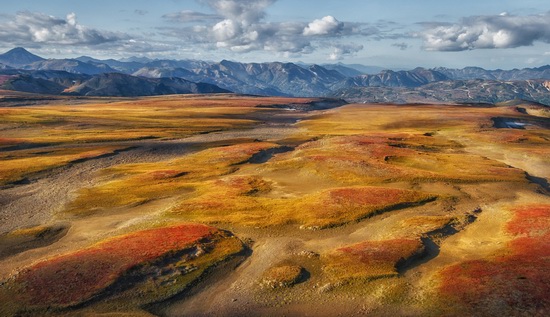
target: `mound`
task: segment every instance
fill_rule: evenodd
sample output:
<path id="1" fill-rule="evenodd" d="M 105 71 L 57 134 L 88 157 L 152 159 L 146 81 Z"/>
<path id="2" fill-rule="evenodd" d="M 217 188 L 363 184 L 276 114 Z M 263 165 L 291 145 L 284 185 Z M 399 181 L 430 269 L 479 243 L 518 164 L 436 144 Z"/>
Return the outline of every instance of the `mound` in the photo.
<path id="1" fill-rule="evenodd" d="M 125 292 L 127 297 L 138 297 L 140 302 L 163 299 L 180 291 L 191 281 L 187 275 L 196 276 L 210 266 L 241 250 L 242 246 L 238 240 L 227 233 L 206 225 L 194 224 L 183 224 L 175 226 L 145 230 L 111 238 L 81 250 L 42 261 L 29 267 L 18 274 L 10 281 L 10 285 L 0 296 L 3 302 L 35 309 L 50 307 L 66 307 L 81 304 L 101 295 L 118 295 L 121 290 Z M 125 281 L 122 289 L 116 285 L 119 280 Z M 146 291 L 151 285 L 156 286 L 152 293 Z"/>

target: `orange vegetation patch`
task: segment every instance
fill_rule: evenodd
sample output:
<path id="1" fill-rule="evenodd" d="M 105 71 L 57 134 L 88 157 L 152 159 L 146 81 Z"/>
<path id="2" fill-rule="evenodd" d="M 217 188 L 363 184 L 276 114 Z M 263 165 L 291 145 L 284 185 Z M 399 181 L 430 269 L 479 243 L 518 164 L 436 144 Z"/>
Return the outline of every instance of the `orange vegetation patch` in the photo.
<path id="1" fill-rule="evenodd" d="M 269 192 L 272 188 L 271 183 L 260 177 L 256 176 L 234 176 L 214 181 L 213 185 L 226 188 L 230 193 L 239 196 L 249 196 Z"/>
<path id="2" fill-rule="evenodd" d="M 387 156 L 414 154 L 413 150 L 393 147 L 388 144 L 390 135 L 385 135 L 332 137 L 308 142 L 297 147 L 294 151 L 278 156 L 268 168 L 275 170 L 297 169 L 313 173 L 341 184 L 352 185 L 387 181 L 404 175 L 403 170 L 384 161 Z"/>
<path id="3" fill-rule="evenodd" d="M 186 193 L 192 191 L 197 182 L 208 180 L 211 178 L 233 173 L 239 169 L 238 165 L 244 163 L 258 152 L 277 146 L 276 144 L 264 142 L 252 142 L 241 144 L 212 148 L 201 151 L 176 159 L 151 163 L 127 164 L 114 167 L 106 170 L 104 174 L 111 176 L 120 176 L 114 180 L 103 183 L 91 188 L 81 189 L 77 198 L 70 205 L 67 211 L 77 214 L 84 214 L 107 208 L 126 206 Z"/>
<path id="4" fill-rule="evenodd" d="M 312 213 L 307 224 L 320 226 L 322 227 L 335 224 L 342 224 L 374 215 L 375 214 L 393 209 L 402 208 L 435 199 L 435 197 L 415 191 L 394 188 L 374 187 L 347 187 L 345 188 L 336 188 L 321 192 L 317 201 L 309 203 L 307 210 Z"/>
<path id="5" fill-rule="evenodd" d="M 178 215 L 190 220 L 211 223 L 234 223 L 246 225 L 261 225 L 280 224 L 280 221 L 287 222 L 292 220 L 292 218 L 283 219 L 287 214 L 284 208 L 275 214 L 271 204 L 272 200 L 261 197 L 261 195 L 268 192 L 272 189 L 272 185 L 269 181 L 257 176 L 241 175 L 234 175 L 197 184 L 197 190 L 192 194 L 195 196 L 181 201 L 178 206 L 171 211 L 171 215 Z"/>
<path id="6" fill-rule="evenodd" d="M 293 285 L 299 282 L 302 277 L 304 272 L 303 268 L 297 265 L 279 265 L 270 268 L 263 273 L 263 277 L 260 285 L 271 288 L 277 288 L 288 287 Z"/>
<path id="7" fill-rule="evenodd" d="M 131 268 L 139 264 L 156 259 L 168 253 L 185 249 L 206 239 L 212 239 L 218 230 L 209 226 L 197 224 L 185 224 L 176 226 L 146 230 L 112 238 L 96 244 L 88 248 L 47 260 L 34 265 L 23 271 L 15 277 L 15 282 L 23 288 L 19 299 L 31 305 L 46 306 L 65 306 L 74 305 L 85 301 L 98 294 Z"/>
<path id="8" fill-rule="evenodd" d="M 421 105 L 351 104 L 340 108 L 336 111 L 329 112 L 313 120 L 300 123 L 307 127 L 310 132 L 322 135 L 344 135 L 385 131 L 392 132 L 420 132 L 435 131 L 441 129 L 463 129 L 477 128 L 482 124 L 490 121 L 496 110 L 488 108 L 480 108 L 446 105 Z"/>
<path id="9" fill-rule="evenodd" d="M 287 224 L 298 224 L 311 229 L 318 229 L 337 226 L 362 219 L 382 212 L 414 205 L 435 199 L 435 197 L 419 192 L 394 188 L 372 187 L 351 187 L 330 189 L 298 197 L 282 198 L 272 198 L 261 195 L 272 191 L 272 184 L 268 181 L 255 176 L 234 176 L 219 180 L 204 183 L 197 189 L 197 196 L 184 200 L 171 212 L 191 220 L 212 223 L 234 223 L 244 225 L 263 226 Z"/>
<path id="10" fill-rule="evenodd" d="M 441 138 L 419 134 L 389 133 L 375 132 L 371 135 L 358 135 L 330 137 L 308 142 L 299 146 L 292 152 L 280 155 L 272 161 L 268 168 L 277 171 L 291 168 L 306 171 L 345 185 L 372 184 L 403 180 L 426 181 L 465 181 L 469 182 L 486 181 L 525 181 L 523 172 L 499 162 L 476 155 L 468 154 L 462 151 L 462 146 L 452 141 Z"/>
<path id="11" fill-rule="evenodd" d="M 416 178 L 423 179 L 442 180 L 460 182 L 497 181 L 514 181 L 521 182 L 525 181 L 524 172 L 518 169 L 510 167 L 505 164 L 476 155 L 458 153 L 441 154 L 443 153 L 418 153 L 415 155 L 393 157 L 389 159 L 391 163 L 409 170 L 410 175 L 420 175 Z"/>
<path id="12" fill-rule="evenodd" d="M 493 315 L 546 315 L 550 307 L 550 252 L 550 205 L 532 205 L 518 208 L 514 210 L 515 214 L 513 219 L 507 224 L 507 232 L 519 236 L 508 244 L 509 254 L 486 260 L 467 261 L 445 268 L 441 273 L 441 284 L 439 289 L 442 294 L 453 301 L 468 308 L 472 312 Z"/>
<path id="13" fill-rule="evenodd" d="M 350 205 L 348 206 L 385 205 L 396 203 L 398 201 L 402 201 L 405 195 L 413 192 L 394 188 L 358 187 L 360 188 L 339 188 L 328 191 L 327 203 L 343 206 Z"/>
<path id="14" fill-rule="evenodd" d="M 24 142 L 20 139 L 12 138 L 1 138 L 0 136 L 0 147 L 11 146 L 16 144 L 20 144 Z"/>
<path id="15" fill-rule="evenodd" d="M 367 279 L 367 280 L 384 277 L 398 276 L 398 267 L 414 257 L 422 255 L 424 251 L 424 246 L 420 239 L 392 239 L 394 240 L 366 241 L 353 245 L 340 248 L 324 257 L 325 265 L 324 269 L 329 274 L 335 278 L 340 280 L 353 279 Z"/>

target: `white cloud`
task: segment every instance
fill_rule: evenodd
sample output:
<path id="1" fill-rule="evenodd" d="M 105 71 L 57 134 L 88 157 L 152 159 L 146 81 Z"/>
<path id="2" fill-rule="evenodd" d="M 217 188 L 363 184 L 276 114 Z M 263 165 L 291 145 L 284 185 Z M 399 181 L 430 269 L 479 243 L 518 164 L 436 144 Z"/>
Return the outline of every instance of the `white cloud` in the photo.
<path id="1" fill-rule="evenodd" d="M 334 44 L 333 49 L 328 58 L 330 60 L 334 61 L 338 60 L 342 60 L 345 56 L 351 56 L 360 51 L 364 48 L 363 45 L 360 45 L 352 43 L 350 44 L 341 44 L 335 45 Z"/>
<path id="2" fill-rule="evenodd" d="M 465 18 L 458 23 L 454 24 L 442 23 L 424 23 L 425 29 L 416 35 L 424 40 L 424 47 L 426 50 L 439 51 L 459 51 L 477 49 L 512 48 L 532 45 L 537 41 L 550 43 L 550 12 L 539 15 L 517 16 L 506 13 L 490 16 L 477 16 Z"/>
<path id="3" fill-rule="evenodd" d="M 337 19 L 332 16 L 326 16 L 321 19 L 317 19 L 310 23 L 305 27 L 303 31 L 303 35 L 307 36 L 318 35 L 323 35 L 336 34 L 340 32 L 343 27 L 343 23 L 339 22 Z"/>
<path id="4" fill-rule="evenodd" d="M 223 20 L 214 24 L 208 28 L 195 28 L 202 39 L 207 41 L 214 41 L 217 48 L 223 48 L 228 49 L 234 52 L 247 52 L 259 50 L 268 51 L 298 53 L 304 53 L 308 52 L 311 45 L 309 41 L 305 41 L 301 39 L 301 33 L 305 25 L 304 23 L 291 23 L 285 22 L 275 23 L 265 22 L 264 19 L 266 15 L 265 9 L 276 1 L 274 0 L 207 0 L 203 1 L 212 8 Z"/>
<path id="5" fill-rule="evenodd" d="M 350 48 L 331 45 L 334 40 L 352 36 L 375 37 L 383 36 L 383 32 L 377 27 L 362 23 L 342 22 L 332 16 L 326 16 L 309 22 L 293 21 L 272 22 L 266 21 L 266 9 L 277 0 L 198 0 L 212 9 L 215 14 L 210 14 L 191 11 L 185 11 L 164 15 L 166 19 L 183 24 L 195 22 L 192 26 L 188 25 L 181 27 L 178 32 L 176 28 L 166 28 L 161 34 L 168 37 L 174 37 L 203 47 L 225 49 L 239 53 L 256 51 L 273 52 L 285 56 L 291 56 L 295 57 L 332 47 L 336 59 L 351 55 Z"/>
<path id="6" fill-rule="evenodd" d="M 233 20 L 226 19 L 220 22 L 219 22 L 212 27 L 212 31 L 214 36 L 218 42 L 223 42 L 228 41 L 235 38 L 243 32 L 239 24 Z"/>
<path id="7" fill-rule="evenodd" d="M 265 17 L 265 9 L 277 0 L 202 0 L 222 16 L 232 20 L 238 21 L 244 25 L 250 25 L 260 21 Z"/>
<path id="8" fill-rule="evenodd" d="M 23 45 L 35 43 L 53 44 L 60 45 L 74 45 L 78 44 L 95 45 L 127 39 L 129 37 L 123 34 L 98 30 L 83 26 L 79 24 L 75 13 L 70 13 L 63 19 L 41 13 L 25 12 L 20 12 L 6 22 L 0 23 L 0 41 L 18 45 Z"/>
<path id="9" fill-rule="evenodd" d="M 212 11 L 207 13 L 185 10 L 167 14 L 162 17 L 171 24 L 155 28 L 155 32 L 143 33 L 137 36 L 121 32 L 112 32 L 90 27 L 80 24 L 75 13 L 70 13 L 63 17 L 56 17 L 42 13 L 23 11 L 14 15 L 0 14 L 0 43 L 3 48 L 21 46 L 34 49 L 40 52 L 80 52 L 88 55 L 95 52 L 122 54 L 126 52 L 135 53 L 171 52 L 175 54 L 186 52 L 212 51 L 223 49 L 238 53 L 259 51 L 295 57 L 321 50 L 323 54 L 333 53 L 333 58 L 339 59 L 354 53 L 349 47 L 331 45 L 336 41 L 354 36 L 367 37 L 377 40 L 385 36 L 390 22 L 384 22 L 381 26 L 363 23 L 343 22 L 332 16 L 327 16 L 311 21 L 283 21 L 273 22 L 267 21 L 267 8 L 277 0 L 196 0 L 210 7 Z M 138 15 L 145 15 L 151 13 L 136 9 L 128 13 Z"/>
<path id="10" fill-rule="evenodd" d="M 13 15 L 5 15 L 0 23 L 0 47 L 7 48 L 15 46 L 21 46 L 32 49 L 38 53 L 65 55 L 85 54 L 89 55 L 93 53 L 109 55 L 114 54 L 123 54 L 127 52 L 136 53 L 143 53 L 173 51 L 179 48 L 172 43 L 161 42 L 134 36 L 124 33 L 106 31 L 88 27 L 80 24 L 75 13 L 68 13 L 64 19 L 41 13 L 24 11 Z"/>

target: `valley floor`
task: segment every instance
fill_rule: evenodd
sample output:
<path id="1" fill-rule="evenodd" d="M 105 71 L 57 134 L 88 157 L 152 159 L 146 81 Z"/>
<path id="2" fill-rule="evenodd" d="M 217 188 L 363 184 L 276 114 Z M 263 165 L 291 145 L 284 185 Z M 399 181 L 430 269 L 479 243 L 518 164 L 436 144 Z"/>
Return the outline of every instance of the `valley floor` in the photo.
<path id="1" fill-rule="evenodd" d="M 28 95 L 12 96 L 4 103 L 0 97 L 0 315 L 219 316 L 358 316 L 414 316 L 469 315 L 546 316 L 550 308 L 550 243 L 550 119 L 549 108 L 530 104 L 509 106 L 349 104 L 336 100 L 258 97 L 221 94 L 117 99 L 59 99 Z"/>

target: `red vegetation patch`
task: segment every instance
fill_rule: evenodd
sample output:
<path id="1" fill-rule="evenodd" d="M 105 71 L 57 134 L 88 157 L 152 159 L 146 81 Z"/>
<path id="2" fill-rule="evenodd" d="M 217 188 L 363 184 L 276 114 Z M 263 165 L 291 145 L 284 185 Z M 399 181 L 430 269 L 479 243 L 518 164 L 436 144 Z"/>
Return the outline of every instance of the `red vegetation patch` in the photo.
<path id="1" fill-rule="evenodd" d="M 352 278 L 373 278 L 390 276 L 394 276 L 398 274 L 397 267 L 413 257 L 423 253 L 424 247 L 420 239 L 392 239 L 394 240 L 368 241 L 338 249 L 327 257 L 327 264 L 325 268 L 328 272 L 341 279 Z"/>
<path id="2" fill-rule="evenodd" d="M 487 260 L 468 261 L 445 268 L 441 273 L 442 281 L 440 292 L 453 301 L 468 307 L 477 313 L 484 312 L 488 314 L 513 315 L 521 314 L 530 315 L 542 315 L 550 309 L 550 244 L 550 205 L 533 205 L 515 209 L 514 219 L 506 227 L 507 231 L 516 235 L 524 235 L 511 241 L 508 246 L 510 254 Z"/>
<path id="3" fill-rule="evenodd" d="M 4 146 L 18 144 L 22 143 L 24 142 L 20 139 L 8 138 L 4 138 L 0 137 L 0 146 Z"/>
<path id="4" fill-rule="evenodd" d="M 435 198 L 419 192 L 394 188 L 372 187 L 347 187 L 328 190 L 322 193 L 319 201 L 312 204 L 309 209 L 313 211 L 315 218 L 310 222 L 323 226 L 325 221 L 329 224 L 340 224 L 361 219 L 381 212 L 425 202 Z"/>
<path id="5" fill-rule="evenodd" d="M 331 178 L 345 184 L 361 184 L 410 179 L 432 181 L 448 180 L 457 181 L 524 181 L 523 172 L 498 162 L 479 156 L 457 151 L 462 145 L 442 138 L 430 137 L 421 135 L 389 134 L 384 134 L 329 137 L 309 142 L 299 146 L 293 152 L 277 159 L 281 167 L 288 166 L 311 170 L 320 175 Z"/>
<path id="6" fill-rule="evenodd" d="M 238 196 L 247 195 L 251 195 L 269 192 L 272 188 L 271 183 L 257 176 L 234 176 L 223 179 L 216 180 L 214 183 L 215 186 L 226 191 L 224 194 L 226 196 L 230 194 Z"/>
<path id="7" fill-rule="evenodd" d="M 444 269 L 441 273 L 443 280 L 439 291 L 454 302 L 465 305 L 474 311 L 478 312 L 482 311 L 491 314 L 499 314 L 506 315 L 520 312 L 524 312 L 528 315 L 534 315 L 550 308 L 550 262 L 550 244 L 544 241 L 527 238 L 522 238 L 513 242 L 512 248 L 516 253 L 512 256 L 503 257 L 492 260 L 481 260 L 464 262 Z M 535 250 L 529 249 L 534 246 Z"/>
<path id="8" fill-rule="evenodd" d="M 201 239 L 209 237 L 217 231 L 215 228 L 198 224 L 185 224 L 172 227 L 153 229 L 137 232 L 114 238 L 98 243 L 88 248 L 47 260 L 32 266 L 17 276 L 16 281 L 19 285 L 24 285 L 23 296 L 24 300 L 35 305 L 48 305 L 65 306 L 77 304 L 89 299 L 110 285 L 127 270 L 141 263 L 153 260 L 171 251 L 181 250 L 190 247 Z"/>
<path id="9" fill-rule="evenodd" d="M 550 230 L 550 205 L 532 205 L 530 206 L 521 207 L 514 210 L 515 214 L 513 220 L 507 224 L 506 230 L 510 233 L 516 235 L 527 235 L 531 236 L 534 235 L 547 234 Z"/>
<path id="10" fill-rule="evenodd" d="M 419 239 L 393 239 L 395 240 L 369 241 L 363 242 L 358 244 L 338 249 L 338 251 L 356 257 L 358 261 L 368 265 L 371 265 L 375 263 L 392 263 L 395 265 L 399 260 L 408 258 L 415 253 L 423 246 Z"/>

